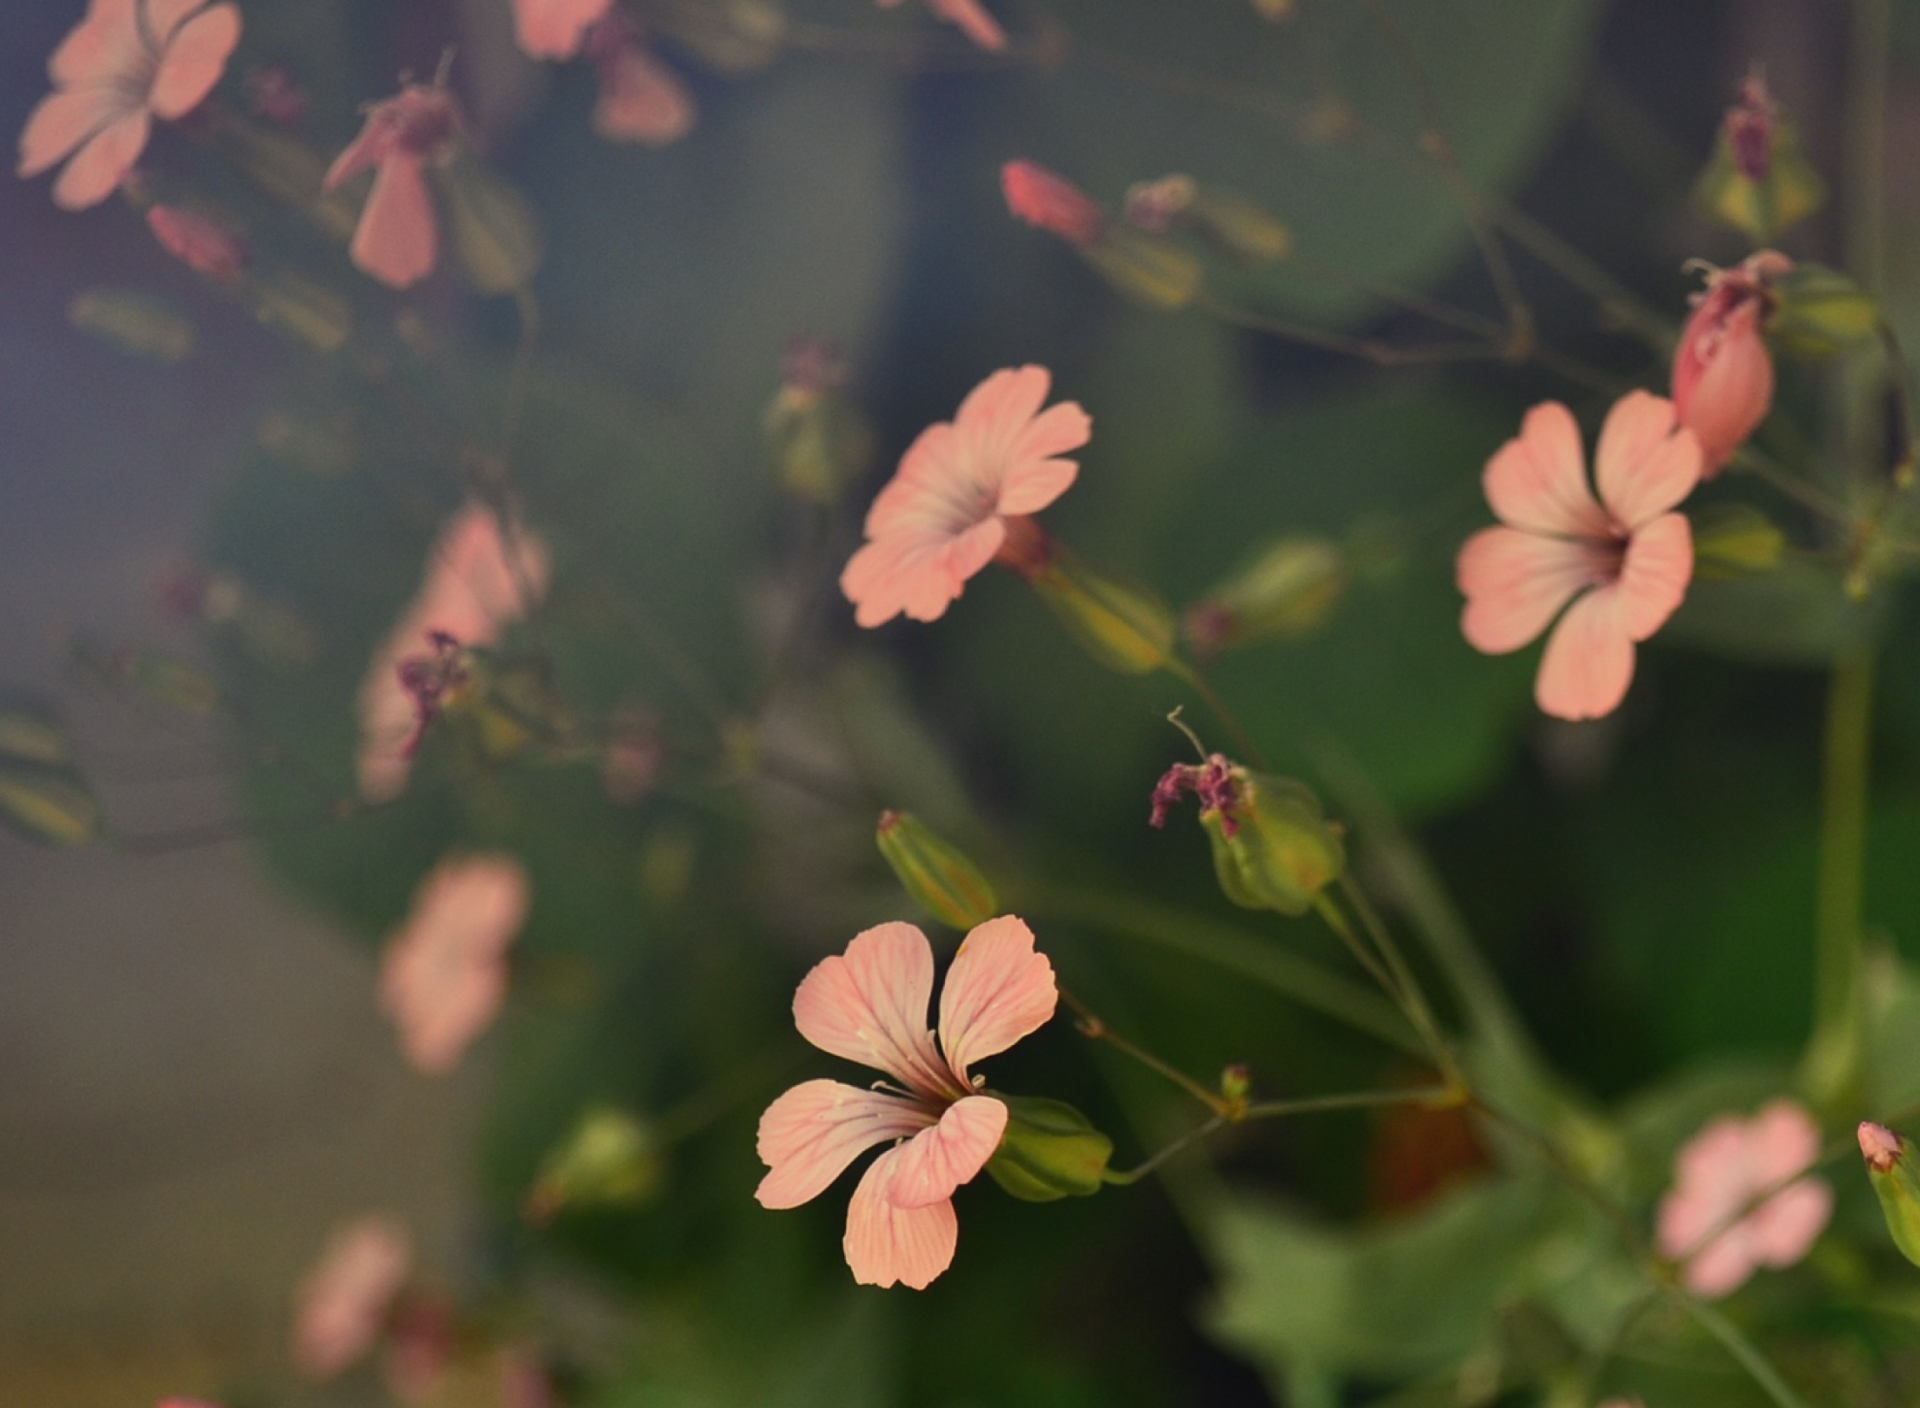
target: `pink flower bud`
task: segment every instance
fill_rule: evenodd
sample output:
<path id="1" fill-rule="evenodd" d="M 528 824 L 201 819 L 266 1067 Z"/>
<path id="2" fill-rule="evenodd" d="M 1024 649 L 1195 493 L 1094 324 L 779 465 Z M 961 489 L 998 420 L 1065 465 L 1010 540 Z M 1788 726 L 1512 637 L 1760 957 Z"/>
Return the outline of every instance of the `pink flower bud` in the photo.
<path id="1" fill-rule="evenodd" d="M 1056 174 L 1028 161 L 1012 161 L 1002 167 L 1002 188 L 1010 213 L 1018 219 L 1056 235 L 1081 249 L 1092 245 L 1104 232 L 1108 219 L 1106 212 L 1080 189 Z"/>
<path id="2" fill-rule="evenodd" d="M 1791 261 L 1775 251 L 1762 251 L 1733 269 L 1709 269 L 1708 287 L 1696 297 L 1673 364 L 1672 397 L 1679 423 L 1695 432 L 1703 453 L 1703 478 L 1715 474 L 1768 414 L 1774 390 L 1774 367 L 1760 332 L 1775 306 L 1768 284 L 1793 268 Z"/>
<path id="3" fill-rule="evenodd" d="M 146 216 L 148 225 L 155 238 L 168 253 L 198 273 L 223 284 L 235 283 L 249 260 L 249 253 L 242 241 L 218 223 L 186 209 L 157 203 L 148 209 Z"/>
<path id="4" fill-rule="evenodd" d="M 1773 101 L 1762 74 L 1756 70 L 1743 82 L 1738 99 L 1725 113 L 1724 127 L 1736 167 L 1749 181 L 1762 182 L 1767 178 L 1771 166 L 1774 137 L 1779 115 L 1778 105 Z"/>
<path id="5" fill-rule="evenodd" d="M 1887 1127 L 1870 1122 L 1861 1122 L 1857 1130 L 1858 1141 L 1864 1159 L 1873 1170 L 1882 1173 L 1890 1172 L 1901 1155 L 1900 1137 Z"/>

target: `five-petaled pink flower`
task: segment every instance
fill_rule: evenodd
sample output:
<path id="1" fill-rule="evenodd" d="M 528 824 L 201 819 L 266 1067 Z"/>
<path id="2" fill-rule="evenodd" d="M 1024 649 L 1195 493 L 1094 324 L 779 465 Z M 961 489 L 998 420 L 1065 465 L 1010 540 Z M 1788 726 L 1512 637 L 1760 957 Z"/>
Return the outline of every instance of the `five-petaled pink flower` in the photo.
<path id="1" fill-rule="evenodd" d="M 391 287 L 402 290 L 429 274 L 439 259 L 438 221 L 425 173 L 427 166 L 444 158 L 462 125 L 455 98 L 442 86 L 410 84 L 395 97 L 371 105 L 361 134 L 338 156 L 325 175 L 324 190 L 331 192 L 362 170 L 372 168 L 376 173 L 350 245 L 351 260 L 364 272 Z"/>
<path id="2" fill-rule="evenodd" d="M 1040 365 L 996 371 L 967 396 L 953 421 L 931 425 L 909 446 L 894 477 L 876 497 L 863 525 L 867 542 L 849 561 L 839 581 L 862 627 L 875 627 L 902 613 L 916 620 L 935 621 L 961 593 L 965 583 L 1010 545 L 1010 535 L 1021 542 L 1038 532 L 1024 518 L 1049 505 L 1075 481 L 1077 462 L 1060 457 L 1088 442 L 1091 420 L 1077 403 L 1063 402 L 1043 410 L 1051 375 Z"/>
<path id="3" fill-rule="evenodd" d="M 495 644 L 505 627 L 522 616 L 530 605 L 523 594 L 543 595 L 548 581 L 548 554 L 537 536 L 517 534 L 512 557 L 495 513 L 481 505 L 468 504 L 448 523 L 429 553 L 421 588 L 373 659 L 358 696 L 361 740 L 357 766 L 361 795 L 369 801 L 390 801 L 405 788 L 420 719 L 417 696 L 407 688 L 405 664 L 435 649 L 435 636 L 445 636 L 463 648 Z"/>
<path id="4" fill-rule="evenodd" d="M 894 1144 L 868 1167 L 851 1197 L 843 1248 L 858 1283 L 923 1288 L 951 1265 L 958 1227 L 950 1196 L 991 1160 L 1008 1122 L 1008 1109 L 968 1069 L 973 1062 L 1005 1050 L 1049 1020 L 1058 1001 L 1053 972 L 1023 920 L 1003 915 L 970 931 L 950 967 L 940 1000 L 937 1044 L 926 1023 L 934 976 L 933 952 L 921 930 L 902 921 L 878 925 L 854 937 L 844 955 L 825 958 L 803 981 L 792 1004 L 800 1034 L 820 1049 L 884 1072 L 898 1086 L 863 1089 L 826 1079 L 809 1080 L 784 1093 L 765 1111 L 759 1124 L 758 1153 L 770 1169 L 755 1193 L 761 1205 L 777 1210 L 801 1205 L 821 1193 L 864 1151 L 883 1142 Z"/>
<path id="5" fill-rule="evenodd" d="M 960 28 L 977 46 L 990 51 L 1003 51 L 1007 46 L 1007 37 L 1004 30 L 978 0 L 927 0 L 929 10 L 937 17 Z M 875 0 L 881 8 L 896 8 L 902 0 Z"/>
<path id="6" fill-rule="evenodd" d="M 1632 678 L 1636 643 L 1650 637 L 1681 603 L 1694 566 L 1688 519 L 1673 510 L 1695 487 L 1702 467 L 1699 445 L 1691 431 L 1676 427 L 1673 405 L 1664 399 L 1636 390 L 1615 403 L 1602 429 L 1595 458 L 1598 502 L 1588 485 L 1579 429 L 1568 409 L 1551 401 L 1529 411 L 1520 434 L 1489 459 L 1483 479 L 1487 499 L 1503 525 L 1482 530 L 1462 545 L 1455 574 L 1466 603 L 1461 626 L 1468 642 L 1485 653 L 1507 653 L 1526 646 L 1559 615 L 1537 675 L 1535 696 L 1542 711 L 1567 719 L 1597 718 L 1618 707 Z"/>
<path id="7" fill-rule="evenodd" d="M 506 951 L 521 930 L 531 904 L 531 883 L 523 866 L 508 854 L 444 858 L 421 883 L 407 918 L 388 942 L 381 973 L 381 1003 L 398 1028 L 404 1052 L 415 1067 L 430 1074 L 446 1074 L 498 1013 L 509 987 Z"/>
<path id="8" fill-rule="evenodd" d="M 47 68 L 57 90 L 36 106 L 20 138 L 19 176 L 34 177 L 72 154 L 52 190 L 55 203 L 75 211 L 100 203 L 122 183 L 145 148 L 153 119 L 175 120 L 198 106 L 218 81 L 242 30 L 239 12 L 231 2 L 205 6 L 205 0 L 91 0 L 86 16 L 52 54 Z"/>
<path id="9" fill-rule="evenodd" d="M 315 1379 L 330 1379 L 360 1360 L 384 1333 L 391 1309 L 410 1272 L 412 1251 L 406 1230 L 391 1218 L 376 1215 L 361 1218 L 335 1229 L 317 1264 L 299 1288 L 293 1345 L 294 1361 L 303 1373 Z"/>
<path id="10" fill-rule="evenodd" d="M 1693 307 L 1674 358 L 1671 387 L 1678 420 L 1698 436 L 1703 453 L 1702 478 L 1712 478 L 1767 415 L 1774 394 L 1774 368 L 1761 332 L 1775 305 L 1769 284 L 1794 269 L 1792 260 L 1768 249 L 1727 270 L 1709 266 L 1706 290 L 1694 296 Z"/>
<path id="11" fill-rule="evenodd" d="M 1716 1299 L 1740 1287 L 1760 1266 L 1785 1267 L 1804 1257 L 1828 1222 L 1834 1201 L 1831 1188 L 1818 1178 L 1795 1178 L 1813 1167 L 1819 1157 L 1820 1131 L 1805 1110 L 1788 1100 L 1769 1103 L 1749 1121 L 1728 1114 L 1712 1122 L 1677 1152 L 1674 1167 L 1674 1185 L 1659 1204 L 1656 1245 L 1663 1256 L 1684 1261 L 1682 1277 L 1690 1291 Z M 1749 1203 L 1774 1190 L 1749 1212 Z"/>

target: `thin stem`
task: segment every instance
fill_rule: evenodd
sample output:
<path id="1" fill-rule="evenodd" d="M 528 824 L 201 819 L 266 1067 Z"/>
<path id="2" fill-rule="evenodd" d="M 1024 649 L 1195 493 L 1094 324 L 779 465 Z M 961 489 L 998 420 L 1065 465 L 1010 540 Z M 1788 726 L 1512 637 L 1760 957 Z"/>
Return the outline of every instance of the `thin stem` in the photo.
<path id="1" fill-rule="evenodd" d="M 1798 478 L 1749 442 L 1736 451 L 1731 462 L 1733 468 L 1747 472 L 1780 493 L 1837 525 L 1850 529 L 1857 523 L 1858 517 L 1852 510 L 1818 488 Z"/>
<path id="2" fill-rule="evenodd" d="M 1184 1090 L 1220 1118 L 1227 1118 L 1230 1103 L 1166 1061 L 1118 1034 L 1082 1001 L 1063 987 L 1058 989 L 1060 998 L 1075 1012 L 1077 1029 L 1091 1040 L 1102 1041 Z"/>
<path id="3" fill-rule="evenodd" d="M 1645 1312 L 1659 1297 L 1657 1290 L 1649 1290 L 1622 1309 L 1601 1343 L 1594 1348 L 1581 1372 L 1579 1390 L 1575 1401 L 1585 1404 L 1597 1401 L 1600 1382 L 1608 1364 L 1625 1344 L 1633 1327 Z"/>
<path id="4" fill-rule="evenodd" d="M 1407 348 L 1308 325 L 1278 316 L 1248 309 L 1203 290 L 1195 296 L 1193 307 L 1230 325 L 1328 351 L 1357 358 L 1383 368 L 1468 362 L 1495 362 L 1507 359 L 1507 352 L 1500 344 L 1484 341 L 1436 344 Z"/>
<path id="5" fill-rule="evenodd" d="M 1494 223 L 1510 238 L 1579 291 L 1586 293 L 1605 316 L 1621 329 L 1636 334 L 1655 355 L 1665 361 L 1677 340 L 1677 326 L 1558 234 L 1523 211 L 1494 199 L 1488 203 Z"/>
<path id="6" fill-rule="evenodd" d="M 1288 252 L 1286 262 L 1325 282 L 1344 287 L 1468 334 L 1490 339 L 1502 338 L 1507 331 L 1499 322 L 1468 310 L 1461 309 L 1419 292 L 1351 273 L 1298 249 Z"/>
<path id="7" fill-rule="evenodd" d="M 1895 487 L 1903 490 L 1911 486 L 1920 463 L 1920 426 L 1917 422 L 1913 395 L 1911 367 L 1899 338 L 1890 324 L 1881 319 L 1878 325 L 1878 335 L 1887 361 L 1888 379 L 1899 424 L 1900 452 L 1895 459 L 1892 476 Z"/>
<path id="8" fill-rule="evenodd" d="M 1314 908 L 1328 928 L 1339 938 L 1350 954 L 1396 1005 L 1404 1012 L 1425 1037 L 1425 1031 L 1412 1016 L 1407 996 L 1378 955 L 1361 942 L 1357 933 L 1341 911 L 1323 892 L 1315 897 Z"/>
<path id="9" fill-rule="evenodd" d="M 1414 1008 L 1413 1018 L 1428 1034 L 1433 1043 L 1442 1075 L 1458 1086 L 1464 1084 L 1448 1041 L 1417 978 L 1412 971 L 1391 931 L 1350 873 L 1343 871 L 1337 882 L 1342 893 Z"/>
<path id="10" fill-rule="evenodd" d="M 1109 1169 L 1103 1172 L 1102 1181 L 1111 1186 L 1129 1186 L 1137 1183 L 1189 1147 L 1202 1141 L 1229 1123 L 1225 1115 L 1216 1114 L 1205 1122 L 1178 1137 L 1130 1170 L 1118 1171 Z"/>
<path id="11" fill-rule="evenodd" d="M 1743 1334 L 1720 1312 L 1675 1286 L 1662 1286 L 1663 1294 L 1680 1306 L 1716 1339 L 1779 1408 L 1806 1408 L 1804 1401 L 1784 1380 L 1773 1366 Z"/>
<path id="12" fill-rule="evenodd" d="M 1465 1084 L 1449 1045 L 1416 981 L 1399 956 L 1389 937 L 1382 948 L 1382 930 L 1376 916 L 1367 936 L 1375 941 L 1371 954 L 1336 903 L 1324 892 L 1314 898 L 1316 911 L 1396 1003 L 1425 1042 L 1428 1053 L 1451 1088 L 1464 1089 Z"/>
<path id="13" fill-rule="evenodd" d="M 1167 669 L 1198 694 L 1209 710 L 1233 738 L 1234 745 L 1252 766 L 1265 772 L 1269 765 L 1262 751 L 1231 709 L 1197 667 L 1176 655 L 1169 660 Z"/>
<path id="14" fill-rule="evenodd" d="M 1386 1107 L 1406 1104 L 1441 1103 L 1457 1097 L 1459 1091 L 1454 1086 L 1443 1085 L 1390 1091 L 1374 1091 L 1251 1103 L 1246 1106 L 1242 1118 L 1246 1120 L 1287 1117 L 1305 1114 Z"/>

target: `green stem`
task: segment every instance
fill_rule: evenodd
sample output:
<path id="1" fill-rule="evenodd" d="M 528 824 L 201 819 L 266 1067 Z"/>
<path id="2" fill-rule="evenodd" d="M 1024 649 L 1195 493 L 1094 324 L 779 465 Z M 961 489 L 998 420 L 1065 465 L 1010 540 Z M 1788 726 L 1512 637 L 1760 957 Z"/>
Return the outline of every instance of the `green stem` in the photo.
<path id="1" fill-rule="evenodd" d="M 1103 1041 L 1192 1096 L 1216 1115 L 1225 1117 L 1227 1102 L 1218 1094 L 1208 1089 L 1173 1065 L 1118 1034 L 1083 1002 L 1064 988 L 1058 988 L 1060 998 L 1075 1014 L 1079 1031 L 1091 1040 Z"/>
<path id="2" fill-rule="evenodd" d="M 1172 656 L 1164 668 L 1195 691 L 1232 738 L 1235 746 L 1248 763 L 1258 770 L 1267 771 L 1269 766 L 1262 751 L 1230 708 L 1198 668 L 1178 656 Z"/>
<path id="3" fill-rule="evenodd" d="M 1718 1341 L 1779 1408 L 1808 1408 L 1803 1400 L 1784 1380 L 1773 1366 L 1743 1334 L 1720 1312 L 1676 1287 L 1664 1287 L 1666 1295 L 1684 1309 L 1714 1338 Z"/>
<path id="4" fill-rule="evenodd" d="M 1226 1115 L 1215 1114 L 1212 1118 L 1177 1138 L 1132 1169 L 1124 1171 L 1107 1170 L 1102 1173 L 1102 1181 L 1111 1186 L 1127 1186 L 1137 1183 L 1182 1151 L 1208 1137 L 1227 1123 Z"/>
<path id="5" fill-rule="evenodd" d="M 1444 1085 L 1389 1091 L 1375 1091 L 1250 1103 L 1241 1114 L 1241 1120 L 1287 1117 L 1304 1114 L 1385 1107 L 1394 1105 L 1444 1102 L 1456 1094 L 1456 1088 Z"/>

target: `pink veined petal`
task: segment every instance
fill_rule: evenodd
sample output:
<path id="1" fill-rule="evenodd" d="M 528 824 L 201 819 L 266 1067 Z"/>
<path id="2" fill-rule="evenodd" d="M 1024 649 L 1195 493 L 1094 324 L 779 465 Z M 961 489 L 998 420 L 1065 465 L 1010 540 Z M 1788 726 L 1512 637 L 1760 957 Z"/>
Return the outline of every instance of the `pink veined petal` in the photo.
<path id="1" fill-rule="evenodd" d="M 1644 641 L 1660 628 L 1684 599 L 1694 565 L 1690 523 L 1683 514 L 1671 513 L 1647 523 L 1633 534 L 1625 553 L 1618 585 L 1621 598 L 1622 624 L 1630 640 Z"/>
<path id="2" fill-rule="evenodd" d="M 1462 631 L 1469 644 L 1484 653 L 1504 655 L 1535 640 L 1576 591 L 1604 580 L 1608 570 L 1605 550 L 1583 542 L 1554 538 L 1503 526 L 1494 526 L 1475 533 L 1462 547 L 1456 562 L 1456 584 L 1467 599 L 1462 618 Z"/>
<path id="3" fill-rule="evenodd" d="M 1674 508 L 1692 491 L 1700 478 L 1701 456 L 1699 443 L 1691 431 L 1676 428 L 1672 402 L 1638 389 L 1621 398 L 1611 410 L 1603 427 L 1596 455 L 1596 478 L 1601 499 L 1616 520 L 1631 531 Z"/>
<path id="4" fill-rule="evenodd" d="M 532 58 L 563 60 L 572 58 L 579 50 L 585 31 L 609 10 L 612 0 L 514 0 L 516 35 L 521 49 Z"/>
<path id="5" fill-rule="evenodd" d="M 1741 1228 L 1735 1228 L 1720 1237 L 1686 1263 L 1681 1278 L 1689 1290 L 1707 1299 L 1718 1299 L 1731 1293 L 1750 1278 L 1755 1268 L 1755 1257 Z"/>
<path id="6" fill-rule="evenodd" d="M 760 1117 L 756 1152 L 769 1170 L 756 1190 L 755 1197 L 767 1209 L 793 1208 L 811 1200 L 832 1183 L 858 1155 L 874 1145 L 919 1134 L 937 1123 L 932 1112 L 900 1097 L 854 1087 L 827 1079 L 814 1079 L 791 1088 L 776 1099 Z"/>
<path id="7" fill-rule="evenodd" d="M 1732 312 L 1712 357 L 1701 368 L 1685 403 L 1684 422 L 1698 435 L 1703 455 L 1703 478 L 1713 476 L 1765 417 L 1775 391 L 1772 361 L 1757 327 L 1758 304 L 1751 304 Z"/>
<path id="8" fill-rule="evenodd" d="M 693 96 L 680 76 L 642 45 L 629 43 L 599 67 L 600 94 L 592 118 L 592 130 L 604 139 L 662 146 L 678 141 L 692 130 L 697 115 Z"/>
<path id="9" fill-rule="evenodd" d="M 18 176 L 29 179 L 49 169 L 111 123 L 132 111 L 123 95 L 108 86 L 78 88 L 49 95 L 36 106 L 20 136 Z"/>
<path id="10" fill-rule="evenodd" d="M 143 50 L 134 11 L 135 0 L 92 0 L 85 18 L 62 41 L 48 61 L 50 78 L 62 88 L 107 83 L 139 64 Z"/>
<path id="11" fill-rule="evenodd" d="M 1520 435 L 1506 442 L 1488 461 L 1483 476 L 1484 492 L 1495 514 L 1508 525 L 1538 533 L 1571 537 L 1606 538 L 1612 527 L 1588 487 L 1579 428 L 1570 411 L 1558 402 L 1544 402 L 1532 408 L 1524 419 Z"/>
<path id="12" fill-rule="evenodd" d="M 76 152 L 54 183 L 52 194 L 56 204 L 67 210 L 82 210 L 102 202 L 117 189 L 135 165 L 148 140 L 151 123 L 145 107 L 127 112 L 96 133 Z"/>
<path id="13" fill-rule="evenodd" d="M 165 120 L 176 119 L 197 106 L 218 82 L 241 34 L 241 18 L 237 8 L 227 2 L 209 7 L 182 23 L 164 52 L 148 100 L 152 113 Z"/>
<path id="14" fill-rule="evenodd" d="M 466 644 L 495 642 L 503 625 L 523 617 L 529 604 L 523 600 L 523 592 L 543 597 L 549 580 L 549 564 L 545 545 L 535 534 L 516 534 L 517 562 L 512 559 L 496 513 L 480 504 L 469 503 L 447 524 L 430 556 L 422 590 L 423 618 L 439 614 L 447 620 L 423 619 L 424 629 L 443 629 Z"/>
<path id="15" fill-rule="evenodd" d="M 951 603 L 962 595 L 965 583 L 991 561 L 1005 539 L 1005 522 L 996 516 L 988 518 L 935 548 L 925 559 L 909 567 L 904 583 L 904 613 L 910 618 L 926 622 L 940 618 Z"/>
<path id="16" fill-rule="evenodd" d="M 918 1208 L 949 1199 L 954 1191 L 977 1175 L 995 1153 L 1009 1119 L 1008 1107 L 1000 1100 L 983 1094 L 963 1098 L 947 1108 L 936 1125 L 918 1132 L 895 1152 L 895 1168 L 887 1197 L 898 1208 Z"/>
<path id="17" fill-rule="evenodd" d="M 1078 463 L 1057 456 L 1087 444 L 1091 431 L 1091 420 L 1077 403 L 1065 402 L 1045 409 L 1016 439 L 1012 452 L 1012 463 L 1003 479 L 997 505 L 1000 512 L 1008 514 L 1032 514 L 1048 506 L 1075 481 Z"/>
<path id="18" fill-rule="evenodd" d="M 992 51 L 1004 50 L 1007 45 L 1007 36 L 1002 28 L 977 0 L 929 0 L 929 7 L 936 16 L 958 27 L 981 48 Z"/>
<path id="19" fill-rule="evenodd" d="M 965 518 L 976 520 L 992 510 L 993 497 L 980 494 L 976 512 L 963 513 L 962 496 L 951 487 L 962 480 L 958 439 L 952 424 L 941 421 L 923 430 L 904 453 L 894 477 L 883 487 L 868 511 L 862 530 L 869 539 L 880 539 L 906 527 Z"/>
<path id="20" fill-rule="evenodd" d="M 1760 1263 L 1774 1267 L 1785 1267 L 1800 1261 L 1811 1249 L 1832 1216 L 1833 1190 L 1823 1180 L 1805 1179 L 1786 1188 L 1762 1205 L 1747 1221 L 1753 1254 Z"/>
<path id="21" fill-rule="evenodd" d="M 1535 693 L 1539 708 L 1552 716 L 1573 720 L 1597 718 L 1613 711 L 1624 698 L 1634 670 L 1634 646 L 1625 627 L 1622 594 L 1617 584 L 1598 587 L 1573 603 L 1551 633 L 1537 677 Z"/>
<path id="22" fill-rule="evenodd" d="M 883 1153 L 867 1170 L 851 1197 L 842 1249 L 857 1282 L 886 1288 L 898 1283 L 922 1290 L 950 1266 L 957 1244 L 957 1219 L 950 1199 L 915 1208 L 900 1208 L 889 1195 L 902 1150 Z"/>
<path id="23" fill-rule="evenodd" d="M 855 621 L 863 628 L 874 628 L 900 614 L 904 605 L 904 587 L 908 546 L 895 538 L 867 543 L 850 559 L 840 578 L 841 591 L 856 608 Z"/>
<path id="24" fill-rule="evenodd" d="M 206 4 L 208 0 L 140 0 L 138 13 L 141 32 L 154 45 L 164 49 L 169 39 L 178 31 L 189 16 Z"/>
<path id="25" fill-rule="evenodd" d="M 803 980 L 792 1003 L 797 1027 L 803 1037 L 822 1050 L 888 1074 L 915 1091 L 942 1099 L 958 1092 L 933 1046 L 926 1020 L 933 987 L 933 955 L 924 934 L 913 925 L 895 921 L 867 929 L 851 940 L 844 955 L 825 957 Z"/>
<path id="26" fill-rule="evenodd" d="M 973 928 L 963 942 L 947 974 L 940 1001 L 939 1036 L 949 1066 L 963 1086 L 970 1088 L 969 1067 L 975 1062 L 1004 1051 L 1045 1024 L 1054 1015 L 1058 992 L 1049 960 L 1036 950 L 1033 932 L 1023 920 L 1011 915 L 993 918 Z"/>
<path id="27" fill-rule="evenodd" d="M 365 273 L 394 289 L 405 289 L 432 271 L 438 256 L 437 219 L 419 160 L 396 152 L 380 162 L 350 247 L 351 260 Z"/>
<path id="28" fill-rule="evenodd" d="M 1036 364 L 1013 369 L 1002 369 L 991 374 L 965 397 L 952 423 L 959 441 L 961 460 L 997 498 L 1020 434 L 1039 414 L 1050 388 L 1050 371 Z"/>

